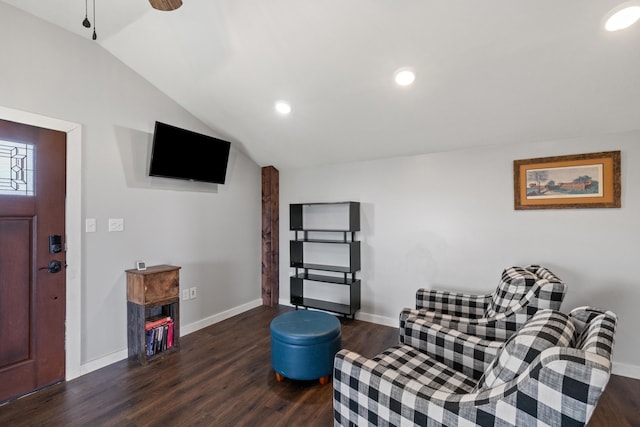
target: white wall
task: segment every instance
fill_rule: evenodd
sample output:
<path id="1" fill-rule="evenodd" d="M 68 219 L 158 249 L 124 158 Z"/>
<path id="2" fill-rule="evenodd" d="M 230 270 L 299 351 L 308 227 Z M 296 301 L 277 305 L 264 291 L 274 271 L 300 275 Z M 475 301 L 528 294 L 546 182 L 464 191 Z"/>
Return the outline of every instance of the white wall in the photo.
<path id="1" fill-rule="evenodd" d="M 500 273 L 507 266 L 537 263 L 547 266 L 567 282 L 569 289 L 563 305 L 564 312 L 581 305 L 593 305 L 610 309 L 620 315 L 614 357 L 617 372 L 640 377 L 640 344 L 635 330 L 640 321 L 640 288 L 637 275 L 638 245 L 640 241 L 640 173 L 640 131 L 637 132 L 593 136 L 579 139 L 478 149 L 304 169 L 280 170 L 280 199 L 281 211 L 280 294 L 282 303 L 289 303 L 289 248 L 287 242 L 293 235 L 289 228 L 289 203 L 354 200 L 361 202 L 362 239 L 362 309 L 358 317 L 396 326 L 400 308 L 414 305 L 415 290 L 420 287 L 463 290 L 478 293 L 489 293 L 497 286 Z M 515 211 L 513 197 L 513 160 L 612 150 L 622 150 L 622 209 L 586 209 Z"/>
<path id="2" fill-rule="evenodd" d="M 288 302 L 288 239 L 288 203 L 351 200 L 362 202 L 363 281 L 361 318 L 395 325 L 399 309 L 413 304 L 415 289 L 421 286 L 484 292 L 495 287 L 502 268 L 511 265 L 538 263 L 548 266 L 570 284 L 564 310 L 587 303 L 613 309 L 620 317 L 614 361 L 627 372 L 638 373 L 640 346 L 633 328 L 640 323 L 640 292 L 634 268 L 640 234 L 640 170 L 631 166 L 640 164 L 639 132 L 454 152 L 308 169 L 280 171 L 281 237 L 280 293 L 283 304 Z M 246 307 L 260 298 L 260 168 L 237 150 L 232 150 L 227 185 L 218 187 L 218 192 L 202 191 L 201 186 L 177 185 L 175 190 L 164 189 L 171 184 L 148 179 L 139 171 L 148 149 L 155 119 L 212 135 L 207 127 L 91 41 L 79 38 L 0 2 L 0 37 L 4 41 L 0 61 L 0 106 L 82 124 L 81 218 L 97 218 L 99 232 L 85 235 L 81 223 L 72 231 L 82 235 L 81 322 L 81 363 L 99 368 L 100 361 L 126 354 L 125 269 L 131 268 L 135 260 L 144 259 L 149 264 L 170 263 L 182 266 L 181 279 L 183 287 L 198 286 L 198 299 L 182 303 L 182 330 L 191 330 L 241 307 Z M 610 150 L 622 149 L 622 209 L 513 211 L 512 163 L 514 159 Z M 109 217 L 125 218 L 125 233 L 106 233 L 106 224 Z"/>
<path id="3" fill-rule="evenodd" d="M 211 130 L 92 41 L 71 34 L 0 2 L 0 38 L 4 41 L 0 61 L 0 106 L 80 124 L 82 129 L 81 175 L 68 178 L 81 181 L 81 218 L 68 232 L 79 234 L 82 240 L 81 262 L 80 319 L 66 319 L 79 322 L 81 363 L 95 368 L 126 355 L 126 280 L 124 270 L 134 267 L 135 260 L 144 260 L 150 265 L 165 263 L 181 266 L 181 287 L 198 287 L 198 299 L 181 302 L 181 319 L 184 333 L 228 314 L 256 304 L 260 298 L 261 175 L 259 166 L 232 146 L 226 186 L 208 186 L 150 178 L 145 176 L 154 123 L 158 120 L 211 135 Z M 125 218 L 125 232 L 107 233 L 107 218 Z M 84 218 L 97 218 L 97 233 L 84 233 Z"/>

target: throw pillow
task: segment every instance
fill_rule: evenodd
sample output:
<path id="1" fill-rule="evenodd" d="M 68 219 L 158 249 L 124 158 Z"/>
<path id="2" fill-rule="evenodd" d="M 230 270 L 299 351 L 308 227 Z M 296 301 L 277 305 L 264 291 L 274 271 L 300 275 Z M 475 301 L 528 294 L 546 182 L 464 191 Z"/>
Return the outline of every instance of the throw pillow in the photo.
<path id="1" fill-rule="evenodd" d="M 569 346 L 573 339 L 575 331 L 575 327 L 566 314 L 554 310 L 547 309 L 539 311 L 515 334 L 507 340 L 495 358 L 488 367 L 476 386 L 476 390 L 495 387 L 499 385 L 510 381 L 522 373 L 537 358 L 540 353 L 546 349 L 557 346 L 565 347 Z"/>

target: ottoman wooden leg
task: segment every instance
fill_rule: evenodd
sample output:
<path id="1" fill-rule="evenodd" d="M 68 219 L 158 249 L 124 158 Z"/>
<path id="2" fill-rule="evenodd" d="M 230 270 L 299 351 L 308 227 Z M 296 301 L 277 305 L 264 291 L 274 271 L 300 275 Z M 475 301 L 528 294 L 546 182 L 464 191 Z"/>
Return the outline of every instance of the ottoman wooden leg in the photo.
<path id="1" fill-rule="evenodd" d="M 321 385 L 325 385 L 325 384 L 329 383 L 330 377 L 331 376 L 325 376 L 320 378 L 319 377 L 319 381 Z"/>
<path id="2" fill-rule="evenodd" d="M 275 373 L 276 379 L 279 382 L 283 381 L 284 377 L 280 374 L 277 372 Z"/>

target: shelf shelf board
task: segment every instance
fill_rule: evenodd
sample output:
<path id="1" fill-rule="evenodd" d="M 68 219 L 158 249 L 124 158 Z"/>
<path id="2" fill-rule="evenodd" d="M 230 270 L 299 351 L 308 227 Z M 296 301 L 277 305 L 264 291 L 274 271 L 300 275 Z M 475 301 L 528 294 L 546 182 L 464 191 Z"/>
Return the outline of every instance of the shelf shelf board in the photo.
<path id="1" fill-rule="evenodd" d="M 342 244 L 350 244 L 359 243 L 359 241 L 347 241 L 339 239 L 300 239 L 294 240 L 296 239 L 292 240 L 291 241 L 291 242 L 312 243 L 321 243 Z"/>
<path id="2" fill-rule="evenodd" d="M 360 280 L 358 279 L 353 279 L 349 277 L 345 279 L 344 277 L 326 276 L 327 275 L 309 274 L 300 273 L 293 276 L 294 278 L 304 280 L 329 283 L 343 285 L 351 285 Z"/>
<path id="3" fill-rule="evenodd" d="M 311 264 L 307 263 L 301 264 L 295 264 L 291 263 L 290 267 L 294 268 L 298 268 L 314 270 L 325 271 L 331 271 L 341 273 L 354 273 L 358 271 L 348 266 L 338 266 L 319 264 Z"/>
<path id="4" fill-rule="evenodd" d="M 338 232 L 342 233 L 347 232 L 359 232 L 360 230 L 359 228 L 355 229 L 316 229 L 294 228 L 290 228 L 290 231 L 315 232 Z"/>
<path id="5" fill-rule="evenodd" d="M 336 202 L 317 202 L 301 203 L 297 203 L 293 205 L 307 206 L 311 206 L 332 205 L 346 205 L 359 203 L 360 202 L 348 201 L 340 201 Z"/>
<path id="6" fill-rule="evenodd" d="M 179 351 L 179 346 L 174 345 L 174 346 L 165 350 L 160 351 L 150 356 L 145 354 L 146 360 L 148 362 L 162 357 L 169 354 Z"/>
<path id="7" fill-rule="evenodd" d="M 298 306 L 323 310 L 346 315 L 354 315 L 357 310 L 351 310 L 351 307 L 349 305 L 326 301 L 308 298 L 303 298 L 302 303 Z"/>

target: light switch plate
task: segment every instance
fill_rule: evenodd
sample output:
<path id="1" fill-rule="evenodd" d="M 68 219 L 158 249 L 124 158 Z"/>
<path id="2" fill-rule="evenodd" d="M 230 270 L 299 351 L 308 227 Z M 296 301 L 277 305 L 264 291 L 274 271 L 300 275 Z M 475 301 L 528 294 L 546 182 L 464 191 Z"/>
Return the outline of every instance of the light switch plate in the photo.
<path id="1" fill-rule="evenodd" d="M 111 232 L 120 232 L 124 231 L 124 219 L 122 218 L 109 218 L 108 223 L 108 231 Z"/>
<path id="2" fill-rule="evenodd" d="M 96 223 L 96 219 L 94 218 L 89 218 L 85 219 L 85 232 L 90 233 L 96 232 L 96 227 L 97 229 Z"/>

